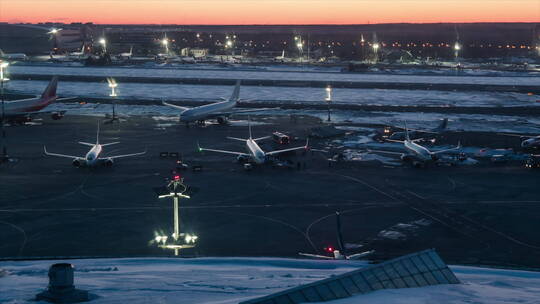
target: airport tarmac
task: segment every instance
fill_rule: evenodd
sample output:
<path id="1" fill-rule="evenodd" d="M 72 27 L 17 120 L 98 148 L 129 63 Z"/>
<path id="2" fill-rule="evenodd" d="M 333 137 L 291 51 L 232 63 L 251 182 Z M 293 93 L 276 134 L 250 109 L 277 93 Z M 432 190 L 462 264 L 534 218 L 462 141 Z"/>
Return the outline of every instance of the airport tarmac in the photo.
<path id="1" fill-rule="evenodd" d="M 341 211 L 344 238 L 353 252 L 375 249 L 374 259 L 384 259 L 421 249 L 434 248 L 450 263 L 538 267 L 540 215 L 540 190 L 537 185 L 540 172 L 526 169 L 521 166 L 469 166 L 416 169 L 405 166 L 390 167 L 374 162 L 345 162 L 330 164 L 325 156 L 310 152 L 293 157 L 294 164 L 300 163 L 301 170 L 265 166 L 246 172 L 233 156 L 197 152 L 197 143 L 210 148 L 244 151 L 242 143 L 225 139 L 227 135 L 242 138 L 248 137 L 247 125 L 240 123 L 229 126 L 211 124 L 204 127 L 189 127 L 147 117 L 129 117 L 119 124 L 102 125 L 101 142 L 121 141 L 117 146 L 105 147 L 105 155 L 131 153 L 147 150 L 147 155 L 117 160 L 112 168 L 75 168 L 69 159 L 43 156 L 43 145 L 51 152 L 81 155 L 88 149 L 77 141 L 94 142 L 98 116 L 68 116 L 58 121 L 45 121 L 43 125 L 8 127 L 9 151 L 18 161 L 0 167 L 0 240 L 0 257 L 103 256 L 164 256 L 173 254 L 150 244 L 156 231 L 172 231 L 172 201 L 158 198 L 153 189 L 164 185 L 175 165 L 174 158 L 160 158 L 160 152 L 179 152 L 186 164 L 203 166 L 202 172 L 182 171 L 185 183 L 198 189 L 191 199 L 181 201 L 181 230 L 199 235 L 198 247 L 180 252 L 186 256 L 296 256 L 298 252 L 322 253 L 324 247 L 337 245 L 334 212 Z M 281 131 L 299 137 L 292 145 L 303 145 L 309 128 L 322 124 L 317 118 L 301 117 L 293 121 L 285 116 L 254 118 L 254 137 L 269 135 L 272 131 Z M 312 148 L 324 148 L 332 139 L 310 141 Z M 268 141 L 261 146 L 266 150 L 274 149 L 272 142 Z"/>

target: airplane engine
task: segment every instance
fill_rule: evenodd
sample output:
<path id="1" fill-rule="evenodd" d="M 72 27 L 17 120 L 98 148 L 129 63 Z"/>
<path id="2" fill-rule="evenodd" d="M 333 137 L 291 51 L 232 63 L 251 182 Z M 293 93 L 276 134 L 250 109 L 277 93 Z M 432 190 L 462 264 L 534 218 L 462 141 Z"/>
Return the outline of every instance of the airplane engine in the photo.
<path id="1" fill-rule="evenodd" d="M 419 161 L 413 161 L 412 164 L 413 167 L 416 168 L 422 168 L 424 167 L 424 163 L 423 163 Z"/>
<path id="2" fill-rule="evenodd" d="M 413 158 L 411 156 L 407 155 L 402 155 L 401 158 L 401 160 L 405 162 L 409 162 L 413 161 Z"/>
<path id="3" fill-rule="evenodd" d="M 81 167 L 82 164 L 80 160 L 78 159 L 74 159 L 72 163 L 73 166 L 77 167 Z"/>
<path id="4" fill-rule="evenodd" d="M 59 120 L 63 118 L 64 116 L 63 114 L 58 112 L 55 112 L 51 114 L 51 118 L 54 120 Z"/>
<path id="5" fill-rule="evenodd" d="M 223 116 L 219 116 L 218 118 L 217 116 L 217 122 L 220 124 L 226 124 L 228 121 L 227 117 Z"/>
<path id="6" fill-rule="evenodd" d="M 114 162 L 113 159 L 109 158 L 108 159 L 104 161 L 104 166 L 107 167 L 112 167 Z"/>
<path id="7" fill-rule="evenodd" d="M 242 163 L 247 162 L 248 158 L 247 157 L 242 155 L 238 155 L 237 157 L 237 161 L 240 163 Z"/>

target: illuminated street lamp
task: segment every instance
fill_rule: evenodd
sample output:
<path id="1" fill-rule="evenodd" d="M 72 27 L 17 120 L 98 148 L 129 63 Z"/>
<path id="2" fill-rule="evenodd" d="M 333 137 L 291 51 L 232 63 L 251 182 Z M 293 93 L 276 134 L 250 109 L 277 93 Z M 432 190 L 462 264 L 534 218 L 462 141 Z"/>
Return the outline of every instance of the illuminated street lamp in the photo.
<path id="1" fill-rule="evenodd" d="M 10 80 L 4 76 L 4 69 L 8 68 L 9 63 L 7 62 L 2 62 L 4 61 L 0 62 L 0 83 L 2 112 L 1 120 L 2 138 L 2 155 L 0 155 L 0 163 L 9 160 L 9 158 L 7 152 L 6 142 L 5 121 L 5 105 L 4 86 L 4 82 L 6 82 Z"/>
<path id="2" fill-rule="evenodd" d="M 327 102 L 328 110 L 328 114 L 327 121 L 330 122 L 331 120 L 331 112 L 330 105 L 332 101 L 332 87 L 329 85 L 328 85 L 325 90 L 326 92 L 326 96 L 325 101 Z"/>
<path id="3" fill-rule="evenodd" d="M 377 62 L 378 60 L 378 50 L 380 47 L 379 43 L 375 42 L 375 44 L 374 42 L 372 46 L 374 53 L 374 57 L 375 57 L 374 61 Z"/>
<path id="4" fill-rule="evenodd" d="M 167 54 L 168 52 L 168 48 L 169 42 L 168 38 L 163 38 L 161 42 L 161 44 L 166 48 Z"/>
<path id="5" fill-rule="evenodd" d="M 106 53 L 107 53 L 106 43 L 107 45 L 107 43 L 105 38 L 100 38 L 98 42 L 100 43 L 98 44 L 101 44 L 103 48 L 103 52 Z"/>
<path id="6" fill-rule="evenodd" d="M 107 78 L 108 85 L 111 90 L 111 93 L 108 95 L 113 98 L 112 103 L 112 115 L 110 121 L 107 122 L 110 123 L 111 123 L 115 121 L 120 121 L 116 114 L 116 110 L 115 109 L 116 103 L 114 99 L 118 96 L 116 92 L 116 88 L 118 87 L 118 83 L 112 78 Z"/>

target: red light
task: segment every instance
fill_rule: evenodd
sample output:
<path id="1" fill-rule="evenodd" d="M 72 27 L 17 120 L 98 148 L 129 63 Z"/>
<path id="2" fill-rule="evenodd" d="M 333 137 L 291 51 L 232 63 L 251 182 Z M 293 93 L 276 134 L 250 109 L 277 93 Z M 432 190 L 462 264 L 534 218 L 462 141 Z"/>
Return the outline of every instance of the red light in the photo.
<path id="1" fill-rule="evenodd" d="M 334 251 L 332 247 L 328 247 L 327 250 L 329 252 L 333 252 Z"/>
<path id="2" fill-rule="evenodd" d="M 174 180 L 180 180 L 180 175 L 175 175 L 174 178 Z"/>

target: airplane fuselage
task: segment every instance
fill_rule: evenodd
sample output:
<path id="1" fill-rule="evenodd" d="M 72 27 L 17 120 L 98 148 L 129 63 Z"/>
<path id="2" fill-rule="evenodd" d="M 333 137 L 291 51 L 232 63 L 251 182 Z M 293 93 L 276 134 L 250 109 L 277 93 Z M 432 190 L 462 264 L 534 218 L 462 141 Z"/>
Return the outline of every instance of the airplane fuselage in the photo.
<path id="1" fill-rule="evenodd" d="M 540 136 L 536 136 L 523 141 L 522 140 L 521 147 L 524 148 L 539 148 L 540 146 Z"/>
<path id="2" fill-rule="evenodd" d="M 419 160 L 425 162 L 434 160 L 433 157 L 432 153 L 426 148 L 420 145 L 419 145 L 412 141 L 408 140 L 404 141 L 404 145 L 407 151 Z"/>
<path id="3" fill-rule="evenodd" d="M 263 164 L 265 163 L 267 158 L 265 153 L 254 140 L 250 138 L 246 141 L 246 145 L 247 151 L 250 154 L 253 161 L 258 164 Z"/>
<path id="4" fill-rule="evenodd" d="M 38 97 L 19 100 L 10 101 L 6 101 L 4 107 L 6 117 L 13 116 L 23 114 L 29 112 L 33 112 L 41 110 L 49 105 L 57 99 L 57 96 L 53 96 L 51 97 Z"/>
<path id="5" fill-rule="evenodd" d="M 10 54 L 5 54 L 0 57 L 0 58 L 10 60 L 25 60 L 27 59 L 27 55 L 23 53 L 12 53 Z"/>
<path id="6" fill-rule="evenodd" d="M 181 122 L 193 122 L 207 119 L 209 115 L 217 112 L 221 112 L 229 110 L 236 106 L 236 101 L 222 101 L 224 102 L 219 102 L 201 106 L 185 110 L 181 113 L 179 118 Z"/>
<path id="7" fill-rule="evenodd" d="M 98 164 L 99 158 L 100 155 L 102 151 L 102 146 L 99 144 L 95 144 L 85 156 L 85 161 L 87 166 L 94 166 Z"/>

